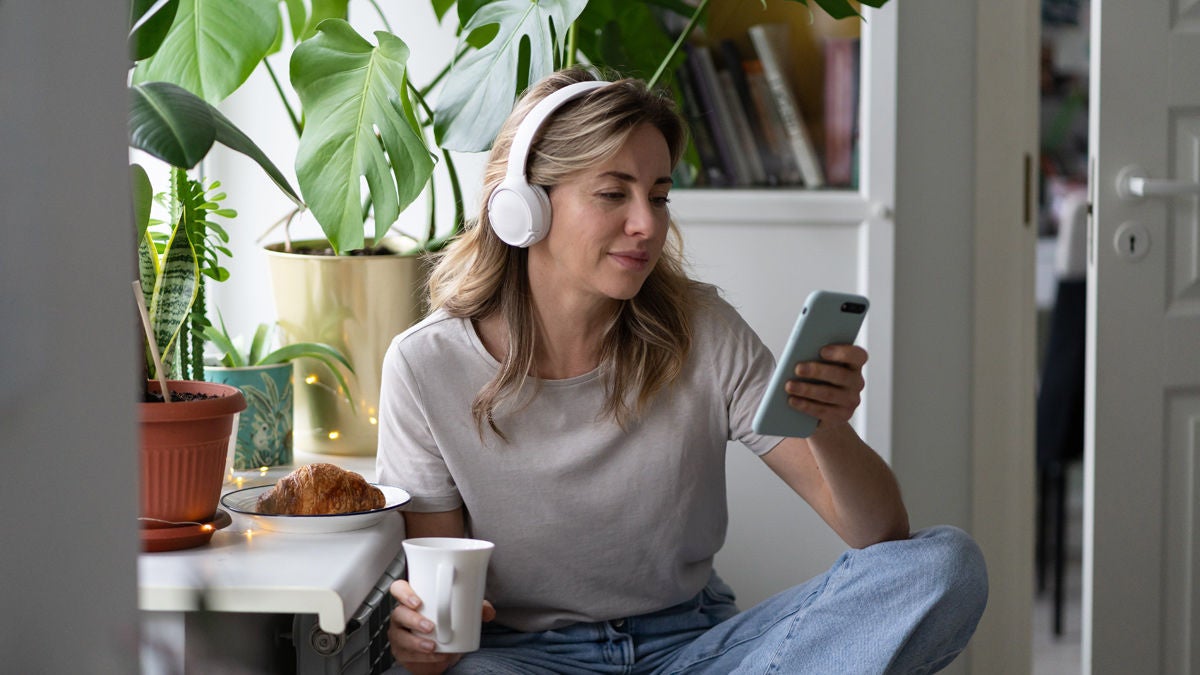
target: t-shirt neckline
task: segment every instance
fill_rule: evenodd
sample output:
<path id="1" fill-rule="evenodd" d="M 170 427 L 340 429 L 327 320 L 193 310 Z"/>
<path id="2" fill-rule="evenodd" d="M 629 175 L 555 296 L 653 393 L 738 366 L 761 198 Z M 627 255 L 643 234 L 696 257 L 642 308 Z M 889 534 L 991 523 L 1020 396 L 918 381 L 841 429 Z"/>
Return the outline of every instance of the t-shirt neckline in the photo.
<path id="1" fill-rule="evenodd" d="M 499 369 L 500 363 L 484 346 L 472 320 L 468 318 L 459 318 L 460 326 L 469 342 L 486 364 L 495 369 Z M 568 378 L 560 379 L 547 379 L 530 376 L 528 379 L 542 386 L 557 387 L 570 386 L 591 381 L 599 377 L 600 368 L 598 367 L 588 372 Z"/>

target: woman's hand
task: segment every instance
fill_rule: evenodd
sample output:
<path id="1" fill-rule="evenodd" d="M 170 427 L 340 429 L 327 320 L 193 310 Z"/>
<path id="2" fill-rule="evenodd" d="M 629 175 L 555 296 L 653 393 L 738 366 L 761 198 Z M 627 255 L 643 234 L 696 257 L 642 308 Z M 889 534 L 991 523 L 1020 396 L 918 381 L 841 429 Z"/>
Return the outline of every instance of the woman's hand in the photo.
<path id="1" fill-rule="evenodd" d="M 823 348 L 819 354 L 822 361 L 802 362 L 795 365 L 794 374 L 798 379 L 789 380 L 785 387 L 789 396 L 788 403 L 794 408 L 815 417 L 820 421 L 818 428 L 847 423 L 861 402 L 861 393 L 866 383 L 861 372 L 868 358 L 867 352 L 862 348 L 852 345 L 830 345 Z M 820 382 L 804 381 L 815 380 Z"/>
<path id="2" fill-rule="evenodd" d="M 400 604 L 391 611 L 388 632 L 389 645 L 394 659 L 414 675 L 437 675 L 446 671 L 461 659 L 462 654 L 435 653 L 436 645 L 433 633 L 435 625 L 419 613 L 422 602 L 406 580 L 395 580 L 388 589 Z M 485 599 L 482 609 L 482 620 L 486 622 L 494 619 L 496 613 L 492 604 Z"/>

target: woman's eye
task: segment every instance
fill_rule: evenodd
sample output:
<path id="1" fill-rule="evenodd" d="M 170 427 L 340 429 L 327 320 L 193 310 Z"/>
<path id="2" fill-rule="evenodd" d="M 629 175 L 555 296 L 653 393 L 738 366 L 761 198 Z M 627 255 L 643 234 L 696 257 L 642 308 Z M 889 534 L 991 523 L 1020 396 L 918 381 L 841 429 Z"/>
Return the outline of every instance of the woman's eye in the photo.
<path id="1" fill-rule="evenodd" d="M 651 202 L 656 205 L 661 206 L 667 206 L 671 202 L 670 198 L 664 195 L 665 196 L 661 196 L 651 197 Z"/>
<path id="2" fill-rule="evenodd" d="M 624 193 L 620 192 L 602 192 L 598 194 L 601 198 L 612 201 L 618 201 L 624 199 Z"/>

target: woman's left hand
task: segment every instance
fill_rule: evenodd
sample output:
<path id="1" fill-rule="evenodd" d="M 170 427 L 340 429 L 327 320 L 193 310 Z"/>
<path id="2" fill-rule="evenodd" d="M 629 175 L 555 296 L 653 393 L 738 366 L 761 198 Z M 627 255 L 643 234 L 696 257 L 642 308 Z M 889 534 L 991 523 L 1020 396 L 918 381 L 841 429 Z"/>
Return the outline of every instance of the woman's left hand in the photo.
<path id="1" fill-rule="evenodd" d="M 847 423 L 861 402 L 861 393 L 866 383 L 861 372 L 868 359 L 868 353 L 856 345 L 828 345 L 820 351 L 821 361 L 798 362 L 794 369 L 795 379 L 789 380 L 785 387 L 789 396 L 788 403 L 794 408 L 817 418 L 820 422 L 817 429 Z"/>

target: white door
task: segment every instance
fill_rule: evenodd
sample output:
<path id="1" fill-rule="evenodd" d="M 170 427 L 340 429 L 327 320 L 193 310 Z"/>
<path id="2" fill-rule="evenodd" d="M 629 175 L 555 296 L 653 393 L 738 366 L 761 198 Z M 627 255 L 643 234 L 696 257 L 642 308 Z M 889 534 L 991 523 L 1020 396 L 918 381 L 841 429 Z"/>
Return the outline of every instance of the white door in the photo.
<path id="1" fill-rule="evenodd" d="M 1083 663 L 1085 673 L 1200 673 L 1200 208 L 1200 0 L 1141 2 L 1093 0 L 1090 145 L 1093 215 L 1090 232 L 1083 618 Z M 1150 181 L 1123 180 L 1135 175 Z M 1138 197 L 1134 192 L 1163 193 Z"/>

